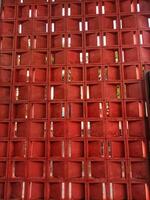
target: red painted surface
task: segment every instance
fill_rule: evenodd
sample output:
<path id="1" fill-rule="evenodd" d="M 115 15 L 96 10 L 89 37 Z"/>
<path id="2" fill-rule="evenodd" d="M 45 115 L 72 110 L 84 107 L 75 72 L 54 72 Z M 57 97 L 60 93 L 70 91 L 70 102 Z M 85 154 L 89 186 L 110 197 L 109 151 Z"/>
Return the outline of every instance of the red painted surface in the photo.
<path id="1" fill-rule="evenodd" d="M 145 71 L 150 70 L 150 2 L 146 0 L 133 1 L 127 0 L 65 0 L 55 0 L 55 2 L 43 0 L 23 0 L 22 4 L 20 0 L 5 0 L 1 11 L 0 32 L 0 155 L 0 199 L 46 199 L 57 200 L 61 199 L 92 200 L 102 199 L 107 200 L 149 200 L 149 177 L 148 132 L 148 118 L 146 110 L 143 75 Z M 62 15 L 65 10 L 65 16 Z M 54 25 L 54 31 L 51 30 Z"/>

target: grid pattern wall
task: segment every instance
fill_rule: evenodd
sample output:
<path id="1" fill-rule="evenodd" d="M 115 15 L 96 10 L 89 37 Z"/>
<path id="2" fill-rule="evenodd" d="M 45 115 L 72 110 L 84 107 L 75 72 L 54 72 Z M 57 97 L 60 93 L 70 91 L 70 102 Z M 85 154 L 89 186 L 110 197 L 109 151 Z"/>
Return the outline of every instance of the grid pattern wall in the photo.
<path id="1" fill-rule="evenodd" d="M 81 200 L 149 200 L 149 164 L 147 138 L 148 129 L 147 120 L 148 122 L 147 105 L 145 100 L 143 74 L 145 70 L 150 70 L 150 0 L 144 0 L 48 0 L 4 0 L 1 11 L 0 30 L 0 151 L 0 199 L 35 199 L 58 200 L 68 199 Z"/>

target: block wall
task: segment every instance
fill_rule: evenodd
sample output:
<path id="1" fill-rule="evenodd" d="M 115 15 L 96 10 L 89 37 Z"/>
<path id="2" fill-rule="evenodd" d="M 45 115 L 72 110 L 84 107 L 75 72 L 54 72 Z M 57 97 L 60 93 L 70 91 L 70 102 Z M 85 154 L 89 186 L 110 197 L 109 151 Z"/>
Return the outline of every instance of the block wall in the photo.
<path id="1" fill-rule="evenodd" d="M 150 0 L 144 0 L 56 0 L 5 0 L 1 9 L 0 32 L 0 153 L 0 199 L 21 199 L 72 200 L 149 200 L 149 158 L 147 134 L 149 134 L 147 104 L 145 98 L 143 75 L 145 71 L 150 70 Z"/>

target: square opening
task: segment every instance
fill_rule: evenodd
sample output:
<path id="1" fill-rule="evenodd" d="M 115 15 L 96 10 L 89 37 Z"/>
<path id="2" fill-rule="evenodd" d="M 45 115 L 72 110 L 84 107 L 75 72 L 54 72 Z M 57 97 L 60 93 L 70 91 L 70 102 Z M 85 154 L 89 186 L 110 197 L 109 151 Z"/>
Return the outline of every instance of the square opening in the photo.
<path id="1" fill-rule="evenodd" d="M 32 141 L 31 143 L 30 141 L 30 157 L 34 158 L 38 158 L 45 157 L 45 142 L 36 141 Z"/>
<path id="2" fill-rule="evenodd" d="M 0 138 L 7 138 L 8 137 L 9 129 L 9 123 L 7 122 L 0 122 Z"/>
<path id="3" fill-rule="evenodd" d="M 7 170 L 6 166 L 7 168 L 6 161 L 0 161 L 0 178 L 2 178 L 6 177 L 6 168 Z M 1 186 L 1 182 L 0 184 Z M 0 186 L 0 188 L 1 188 L 1 187 Z M 0 189 L 0 191 L 1 191 L 1 190 Z M 1 197 L 0 196 L 0 198 L 1 198 Z"/>
<path id="4" fill-rule="evenodd" d="M 82 178 L 83 172 L 83 163 L 81 162 L 76 162 L 78 161 L 74 162 L 69 162 L 68 165 L 68 176 L 71 178 Z"/>
<path id="5" fill-rule="evenodd" d="M 93 158 L 100 158 L 104 157 L 104 152 L 105 154 L 104 149 L 105 145 L 103 140 L 99 141 L 94 141 L 88 142 L 88 157 Z"/>
<path id="6" fill-rule="evenodd" d="M 0 157 L 7 157 L 8 145 L 8 143 L 3 141 L 0 141 L 0 147 L 1 145 L 0 152 Z"/>
<path id="7" fill-rule="evenodd" d="M 46 123 L 45 122 L 41 122 L 37 121 L 38 122 L 34 121 L 35 122 L 31 121 L 30 124 L 29 134 L 31 138 L 45 138 L 46 134 Z"/>
<path id="8" fill-rule="evenodd" d="M 33 199 L 44 199 L 44 183 L 40 182 L 30 182 L 30 189 L 31 193 L 30 196 L 31 194 L 30 198 Z"/>
<path id="9" fill-rule="evenodd" d="M 45 176 L 45 171 L 44 173 L 45 169 L 44 170 L 45 166 L 45 163 L 41 161 L 30 161 L 29 163 L 29 167 L 28 176 L 32 178 L 44 178 Z"/>
<path id="10" fill-rule="evenodd" d="M 96 178 L 101 179 L 102 179 L 106 177 L 105 167 L 105 163 L 101 161 L 92 161 L 90 162 L 91 166 L 91 173 L 88 174 L 92 176 L 90 177 L 93 178 L 98 179 Z"/>
<path id="11" fill-rule="evenodd" d="M 12 157 L 21 158 L 25 158 L 27 155 L 27 143 L 23 141 L 13 141 L 12 143 L 11 141 L 10 148 L 10 156 Z"/>
<path id="12" fill-rule="evenodd" d="M 23 188 L 23 182 L 18 182 L 20 181 L 16 182 L 9 182 L 7 188 L 8 188 L 7 191 L 7 197 L 10 199 L 15 199 L 20 198 L 18 199 L 22 198 L 22 193 L 24 189 Z"/>

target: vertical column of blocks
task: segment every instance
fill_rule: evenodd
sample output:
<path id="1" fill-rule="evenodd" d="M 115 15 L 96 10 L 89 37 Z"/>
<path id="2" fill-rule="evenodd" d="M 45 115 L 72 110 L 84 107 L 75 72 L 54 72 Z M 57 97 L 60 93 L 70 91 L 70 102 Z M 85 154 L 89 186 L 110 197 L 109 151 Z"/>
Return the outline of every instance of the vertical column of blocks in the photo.
<path id="1" fill-rule="evenodd" d="M 87 183 L 87 189 L 88 199 L 96 199 L 94 198 L 102 199 L 105 192 L 104 192 L 106 185 L 106 162 L 104 154 L 105 154 L 104 149 L 105 143 L 103 121 L 103 98 L 104 94 L 102 76 L 102 53 L 101 44 L 102 40 L 101 25 L 101 15 L 100 10 L 101 6 L 101 2 L 95 1 L 89 1 L 84 3 L 85 7 L 84 30 L 84 37 L 85 59 L 85 71 L 86 105 L 86 155 L 87 163 L 86 161 Z"/>
<path id="2" fill-rule="evenodd" d="M 134 199 L 142 198 L 147 199 L 149 198 L 148 187 L 148 159 L 147 155 L 146 138 L 147 125 L 145 124 L 147 116 L 146 112 L 147 106 L 145 103 L 145 99 L 143 78 L 144 70 L 148 70 L 146 62 L 147 63 L 149 62 L 147 58 L 148 49 L 149 48 L 144 48 L 144 44 L 148 47 L 149 43 L 146 39 L 148 37 L 142 31 L 142 27 L 146 26 L 145 27 L 146 34 L 149 27 L 149 18 L 147 14 L 150 5 L 149 5 L 148 1 L 138 1 L 140 2 L 132 1 L 125 1 L 120 3 L 120 21 L 121 25 L 120 28 L 121 38 L 122 68 L 123 76 L 124 98 L 125 127 L 126 138 L 127 152 L 126 156 L 127 158 L 128 166 L 127 171 L 129 180 L 128 184 L 129 194 L 129 198 Z M 146 65 L 143 65 L 143 61 Z"/>
<path id="3" fill-rule="evenodd" d="M 84 40 L 83 30 L 84 10 L 83 12 L 84 5 L 84 1 L 75 1 L 69 2 L 69 0 L 66 4 L 67 16 L 66 20 L 67 24 L 66 30 L 67 46 L 67 72 L 68 76 L 67 85 L 67 103 L 69 111 L 68 116 L 67 134 L 68 148 L 68 172 L 67 174 L 68 178 L 67 183 L 68 181 L 68 196 L 67 194 L 68 199 L 75 199 L 73 198 L 82 199 L 87 199 L 86 188 L 86 183 L 85 179 L 86 175 L 86 154 L 85 131 L 85 114 L 86 110 L 85 97 L 85 88 L 84 83 L 85 79 L 84 74 L 85 73 L 84 66 L 84 48 L 83 44 Z"/>
<path id="4" fill-rule="evenodd" d="M 11 99 L 12 93 L 13 71 L 15 55 L 14 56 L 15 41 L 14 32 L 15 34 L 16 5 L 11 3 L 3 7 L 1 14 L 1 20 L 0 24 L 1 28 L 0 39 L 0 47 L 1 51 L 0 56 L 0 104 L 1 111 L 0 118 L 0 143 L 1 147 L 0 154 L 0 198 L 2 199 L 6 199 L 7 195 L 6 191 L 8 183 L 7 180 L 9 169 L 10 164 L 9 166 L 10 147 L 9 149 L 10 145 L 11 125 L 12 127 L 11 121 L 11 117 L 12 103 L 11 105 L 12 97 Z"/>
<path id="5" fill-rule="evenodd" d="M 67 93 L 66 86 L 66 76 L 67 78 L 66 67 L 66 20 L 64 11 L 66 6 L 64 1 L 60 2 L 56 2 L 50 3 L 50 12 L 51 12 L 49 28 L 50 28 L 50 40 L 49 47 L 50 51 L 49 74 L 49 108 L 48 112 L 49 120 L 49 131 L 48 152 L 49 150 L 48 159 L 48 188 L 49 192 L 47 197 L 50 199 L 64 199 L 66 196 L 66 192 L 67 190 L 65 181 L 67 164 L 66 161 L 66 155 L 67 151 L 66 150 L 67 146 L 66 137 L 66 126 L 67 112 L 66 97 Z M 61 14 L 63 9 L 63 15 Z"/>

